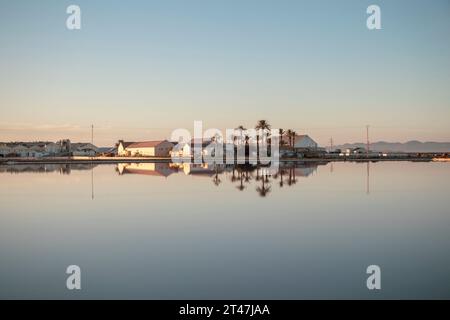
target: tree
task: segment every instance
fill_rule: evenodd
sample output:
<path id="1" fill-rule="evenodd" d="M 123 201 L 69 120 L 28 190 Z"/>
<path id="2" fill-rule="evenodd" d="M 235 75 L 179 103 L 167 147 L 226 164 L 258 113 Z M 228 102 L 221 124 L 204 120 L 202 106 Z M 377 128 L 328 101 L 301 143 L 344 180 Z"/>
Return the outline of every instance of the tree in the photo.
<path id="1" fill-rule="evenodd" d="M 284 129 L 280 128 L 279 131 L 279 147 L 282 148 L 280 147 L 284 145 L 283 137 L 285 134 L 286 133 Z"/>
<path id="2" fill-rule="evenodd" d="M 263 132 L 270 130 L 271 128 L 270 124 L 265 120 L 259 120 L 256 125 L 255 128 L 257 132 L 257 156 L 259 159 L 259 140 L 260 136 L 259 132 L 261 132 L 263 134 L 265 133 Z"/>
<path id="3" fill-rule="evenodd" d="M 292 136 L 292 147 L 296 146 L 295 145 L 295 138 L 297 133 L 296 132 L 292 130 L 291 134 Z"/>
<path id="4" fill-rule="evenodd" d="M 247 130 L 243 125 L 240 125 L 236 128 L 234 129 L 237 131 L 239 131 L 239 136 L 241 140 L 239 141 L 242 141 L 242 138 L 243 132 Z M 236 140 L 237 136 L 234 136 L 233 139 L 236 145 Z"/>
<path id="5" fill-rule="evenodd" d="M 288 137 L 289 145 L 291 148 L 292 144 L 292 135 L 293 131 L 290 129 L 288 129 L 286 133 L 287 138 Z"/>

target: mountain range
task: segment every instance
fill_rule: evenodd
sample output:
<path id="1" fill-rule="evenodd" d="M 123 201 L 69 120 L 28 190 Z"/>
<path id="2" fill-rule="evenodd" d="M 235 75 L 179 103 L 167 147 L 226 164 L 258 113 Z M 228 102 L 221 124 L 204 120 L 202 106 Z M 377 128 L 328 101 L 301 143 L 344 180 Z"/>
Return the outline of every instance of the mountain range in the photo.
<path id="1" fill-rule="evenodd" d="M 370 150 L 375 151 L 386 152 L 390 151 L 391 152 L 450 152 L 450 142 L 431 142 L 409 141 L 405 143 L 396 142 L 392 142 L 378 141 L 370 144 Z M 366 148 L 366 143 L 347 143 L 345 144 L 336 146 L 336 148 L 343 150 L 349 148 L 355 148 L 357 147 Z"/>

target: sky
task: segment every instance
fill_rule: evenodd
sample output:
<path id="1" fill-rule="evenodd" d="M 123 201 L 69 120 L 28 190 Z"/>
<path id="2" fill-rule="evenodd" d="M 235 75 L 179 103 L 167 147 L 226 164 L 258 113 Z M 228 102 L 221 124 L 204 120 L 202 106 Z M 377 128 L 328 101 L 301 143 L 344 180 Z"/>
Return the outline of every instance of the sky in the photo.
<path id="1" fill-rule="evenodd" d="M 141 1 L 61 0 L 0 0 L 0 141 L 25 141 L 70 139 L 74 141 L 90 141 L 92 123 L 94 127 L 94 144 L 107 147 L 120 139 L 133 141 L 169 138 L 172 130 L 179 128 L 193 129 L 193 121 L 202 120 L 204 128 L 234 128 L 240 125 L 250 128 L 264 118 L 275 128 L 294 129 L 301 134 L 308 134 L 322 146 L 327 146 L 332 136 L 335 144 L 365 141 L 365 126 L 370 125 L 370 141 L 450 141 L 450 0 L 444 0 L 369 0 L 188 0 Z M 81 30 L 68 30 L 66 9 L 71 3 L 81 7 Z M 377 4 L 381 10 L 381 31 L 366 28 L 367 6 Z"/>

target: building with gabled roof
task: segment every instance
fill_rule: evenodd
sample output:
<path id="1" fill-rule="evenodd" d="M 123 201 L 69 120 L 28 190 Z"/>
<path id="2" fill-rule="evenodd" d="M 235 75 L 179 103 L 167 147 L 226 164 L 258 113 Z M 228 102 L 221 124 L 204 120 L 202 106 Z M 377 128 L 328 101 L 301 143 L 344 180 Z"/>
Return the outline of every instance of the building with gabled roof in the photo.
<path id="1" fill-rule="evenodd" d="M 311 138 L 307 135 L 295 135 L 293 143 L 293 148 L 296 149 L 316 149 L 318 148 L 318 144 Z M 283 136 L 284 145 L 288 147 L 291 146 L 292 140 L 290 140 L 288 136 Z"/>
<path id="2" fill-rule="evenodd" d="M 165 157 L 169 156 L 170 152 L 174 145 L 170 142 L 166 140 L 149 141 L 137 142 L 124 142 L 123 140 L 119 140 L 117 147 L 117 151 L 119 156 L 148 156 Z"/>

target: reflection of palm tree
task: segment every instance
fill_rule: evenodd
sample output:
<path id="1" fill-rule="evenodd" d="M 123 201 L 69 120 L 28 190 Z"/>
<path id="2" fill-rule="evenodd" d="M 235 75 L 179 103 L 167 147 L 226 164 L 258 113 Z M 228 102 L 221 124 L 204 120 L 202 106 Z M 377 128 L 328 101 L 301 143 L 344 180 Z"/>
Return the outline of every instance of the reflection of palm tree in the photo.
<path id="1" fill-rule="evenodd" d="M 218 167 L 216 167 L 215 172 L 216 170 L 215 175 L 213 179 L 214 184 L 217 186 L 219 186 L 221 182 L 220 177 L 219 179 L 219 174 Z"/>
<path id="2" fill-rule="evenodd" d="M 243 176 L 243 172 L 240 172 L 239 175 L 240 179 L 240 183 L 238 187 L 237 185 L 237 189 L 240 191 L 242 191 L 246 188 L 245 187 L 243 184 L 244 181 Z"/>
<path id="3" fill-rule="evenodd" d="M 235 168 L 235 166 L 233 166 L 232 173 L 231 181 L 234 182 L 236 181 Z"/>
<path id="4" fill-rule="evenodd" d="M 288 185 L 290 186 L 292 185 L 292 181 L 293 169 L 292 167 L 289 168 L 289 172 Z"/>
<path id="5" fill-rule="evenodd" d="M 262 180 L 261 178 L 262 184 L 261 186 L 256 188 L 256 190 L 259 194 L 262 197 L 266 197 L 269 192 L 270 194 L 271 188 L 270 184 L 269 186 L 267 186 L 265 185 L 266 179 L 263 178 Z"/>
<path id="6" fill-rule="evenodd" d="M 245 182 L 248 183 L 250 182 L 251 178 L 250 173 L 249 175 L 249 171 L 245 171 Z"/>
<path id="7" fill-rule="evenodd" d="M 284 183 L 283 180 L 283 169 L 280 169 L 279 172 L 280 176 L 280 180 L 279 185 L 281 187 L 283 187 Z"/>
<path id="8" fill-rule="evenodd" d="M 293 178 L 292 183 L 295 184 L 296 184 L 297 180 L 296 181 L 296 176 L 295 165 L 293 168 Z"/>
<path id="9" fill-rule="evenodd" d="M 259 181 L 260 179 L 260 174 L 259 173 L 260 169 L 258 166 L 256 169 L 256 181 Z"/>

